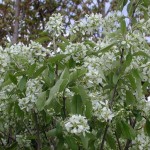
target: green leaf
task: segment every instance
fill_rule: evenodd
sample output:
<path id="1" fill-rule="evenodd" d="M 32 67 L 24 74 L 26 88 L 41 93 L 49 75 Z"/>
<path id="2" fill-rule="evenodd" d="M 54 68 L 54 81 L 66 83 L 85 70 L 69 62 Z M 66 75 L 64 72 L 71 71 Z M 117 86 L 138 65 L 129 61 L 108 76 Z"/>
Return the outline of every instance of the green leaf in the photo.
<path id="1" fill-rule="evenodd" d="M 134 130 L 129 124 L 122 120 L 123 121 L 121 121 L 117 123 L 117 127 L 120 131 L 123 138 L 133 140 L 135 137 L 135 131 Z"/>
<path id="2" fill-rule="evenodd" d="M 62 132 L 62 128 L 60 124 L 58 123 L 56 126 L 56 128 L 52 129 L 47 132 L 46 133 L 46 134 L 48 137 L 52 137 L 56 136 L 60 137 Z"/>
<path id="3" fill-rule="evenodd" d="M 62 51 L 65 51 L 66 47 L 68 44 L 64 43 L 57 43 L 57 44 Z"/>
<path id="4" fill-rule="evenodd" d="M 128 4 L 127 8 L 127 12 L 128 10 L 129 17 L 132 17 L 133 11 L 133 2 L 132 1 Z"/>
<path id="5" fill-rule="evenodd" d="M 46 68 L 46 66 L 43 66 L 41 67 L 37 70 L 36 71 L 33 75 L 32 78 L 37 78 Z"/>
<path id="6" fill-rule="evenodd" d="M 65 89 L 69 82 L 69 79 L 70 77 L 68 68 L 65 68 L 60 77 L 60 79 L 64 79 L 61 85 L 60 86 L 59 92 L 63 91 Z"/>
<path id="7" fill-rule="evenodd" d="M 118 7 L 120 8 L 121 12 L 122 10 L 126 4 L 127 4 L 128 0 L 119 0 L 118 3 Z"/>
<path id="8" fill-rule="evenodd" d="M 47 137 L 52 137 L 56 136 L 56 128 L 52 129 L 50 131 L 46 132 Z"/>
<path id="9" fill-rule="evenodd" d="M 88 119 L 89 118 L 92 116 L 92 105 L 91 101 L 90 101 L 86 91 L 83 86 L 79 86 L 81 85 L 77 86 L 76 86 L 72 88 L 72 91 L 81 96 L 83 104 L 84 104 L 85 110 L 85 115 Z"/>
<path id="10" fill-rule="evenodd" d="M 106 138 L 106 142 L 107 142 L 111 149 L 116 150 L 116 142 L 113 136 L 109 133 L 108 132 Z"/>
<path id="11" fill-rule="evenodd" d="M 90 139 L 86 136 L 80 135 L 81 140 L 84 148 L 85 150 L 88 149 L 88 144 Z"/>
<path id="12" fill-rule="evenodd" d="M 58 79 L 56 83 L 50 90 L 49 97 L 45 104 L 45 106 L 50 104 L 51 100 L 55 97 L 56 97 L 57 93 L 63 91 L 66 87 L 69 81 L 69 72 L 67 68 L 65 68 L 60 77 L 60 79 Z"/>
<path id="13" fill-rule="evenodd" d="M 75 71 L 70 74 L 70 80 L 69 81 L 70 83 L 75 81 L 85 74 L 87 71 L 87 69 L 83 68 L 81 69 L 79 69 Z"/>
<path id="14" fill-rule="evenodd" d="M 60 92 L 64 91 L 67 86 L 69 82 L 69 80 L 68 79 L 64 79 L 61 85 L 60 86 L 59 92 Z"/>
<path id="15" fill-rule="evenodd" d="M 136 104 L 136 100 L 132 92 L 128 90 L 127 92 L 126 90 L 126 104 L 128 105 L 132 105 Z"/>
<path id="16" fill-rule="evenodd" d="M 119 79 L 119 76 L 115 74 L 113 76 L 113 84 L 116 85 Z"/>
<path id="17" fill-rule="evenodd" d="M 24 113 L 20 108 L 18 105 L 18 103 L 15 103 L 15 109 L 14 109 L 17 116 L 23 118 L 24 117 Z"/>
<path id="18" fill-rule="evenodd" d="M 63 60 L 67 55 L 61 54 L 59 54 L 53 57 L 51 57 L 47 60 L 51 63 L 55 63 L 54 64 Z"/>
<path id="19" fill-rule="evenodd" d="M 63 129 L 61 124 L 61 123 L 59 123 L 61 122 L 57 123 L 56 128 L 56 133 L 59 138 L 60 136 L 61 138 Z"/>
<path id="20" fill-rule="evenodd" d="M 7 148 L 4 150 L 16 150 L 18 146 L 18 144 L 19 143 L 15 142 L 13 143 Z"/>
<path id="21" fill-rule="evenodd" d="M 133 69 L 132 71 L 132 75 L 137 79 L 140 79 L 141 78 L 138 70 L 137 69 Z"/>
<path id="22" fill-rule="evenodd" d="M 68 62 L 69 69 L 70 68 L 75 68 L 76 63 L 72 57 L 71 56 Z"/>
<path id="23" fill-rule="evenodd" d="M 94 53 L 93 54 L 105 53 L 109 51 L 110 49 L 111 51 L 111 48 L 117 43 L 113 43 L 105 47 Z"/>
<path id="24" fill-rule="evenodd" d="M 17 80 L 16 76 L 10 73 L 9 76 L 9 77 L 13 84 L 14 83 L 16 86 L 17 84 Z"/>
<path id="25" fill-rule="evenodd" d="M 89 55 L 96 55 L 97 57 L 98 54 L 107 52 L 111 50 L 111 48 L 117 43 L 113 43 L 101 49 L 96 52 L 89 53 Z"/>
<path id="26" fill-rule="evenodd" d="M 20 91 L 22 91 L 26 89 L 26 87 L 27 79 L 24 75 L 19 82 L 18 85 L 18 89 L 19 87 Z"/>
<path id="27" fill-rule="evenodd" d="M 127 4 L 128 0 L 123 0 L 123 7 Z"/>
<path id="28" fill-rule="evenodd" d="M 55 149 L 60 150 L 65 150 L 66 149 L 64 145 L 64 139 L 62 135 L 61 138 L 60 136 L 57 144 L 57 148 Z"/>
<path id="29" fill-rule="evenodd" d="M 114 43 L 111 44 L 105 47 L 98 51 L 98 52 L 102 53 L 109 52 L 107 51 L 111 50 L 111 48 L 116 44 Z"/>
<path id="30" fill-rule="evenodd" d="M 126 57 L 126 61 L 125 62 L 127 68 L 131 63 L 132 61 L 132 54 L 130 52 Z"/>
<path id="31" fill-rule="evenodd" d="M 65 68 L 60 77 L 60 79 L 68 79 L 69 81 L 69 72 L 68 68 Z"/>
<path id="32" fill-rule="evenodd" d="M 132 70 L 132 75 L 135 79 L 136 83 L 136 89 L 139 97 L 143 96 L 142 95 L 143 90 L 142 92 L 141 78 L 140 75 L 139 70 L 135 69 Z"/>
<path id="33" fill-rule="evenodd" d="M 51 87 L 54 82 L 54 73 L 49 70 L 49 68 L 46 68 L 42 74 L 42 77 L 44 78 L 42 78 L 45 83 L 45 86 L 50 87 Z"/>
<path id="34" fill-rule="evenodd" d="M 79 85 L 80 86 L 76 86 L 72 88 L 73 92 L 74 92 L 79 95 L 81 96 L 83 102 L 86 102 L 89 98 L 83 86 Z"/>
<path id="35" fill-rule="evenodd" d="M 74 95 L 72 100 L 71 107 L 71 112 L 74 114 L 82 114 L 83 110 L 83 105 L 82 100 L 80 95 Z"/>
<path id="36" fill-rule="evenodd" d="M 38 95 L 38 99 L 37 100 L 36 105 L 39 111 L 43 110 L 44 109 L 44 105 L 46 100 L 46 91 L 43 92 Z"/>
<path id="37" fill-rule="evenodd" d="M 150 1 L 146 0 L 143 0 L 143 3 L 142 4 L 146 7 L 148 7 L 150 5 Z"/>
<path id="38" fill-rule="evenodd" d="M 65 43 L 69 45 L 70 43 L 68 39 L 63 36 L 61 36 L 60 39 L 65 42 Z"/>
<path id="39" fill-rule="evenodd" d="M 50 104 L 52 99 L 55 97 L 56 97 L 56 96 L 59 91 L 60 87 L 64 80 L 65 79 L 59 79 L 56 83 L 50 90 L 49 97 L 47 101 L 45 102 L 45 106 Z"/>
<path id="40" fill-rule="evenodd" d="M 144 127 L 144 131 L 148 134 L 146 135 L 150 136 L 150 121 L 148 120 L 147 119 Z"/>
<path id="41" fill-rule="evenodd" d="M 70 41 L 73 42 L 77 40 L 78 38 L 77 34 L 72 34 L 70 37 Z"/>
<path id="42" fill-rule="evenodd" d="M 122 34 L 124 37 L 127 31 L 126 28 L 126 23 L 124 18 L 123 17 L 120 19 L 121 29 Z"/>
<path id="43" fill-rule="evenodd" d="M 94 42 L 89 40 L 85 40 L 84 43 L 85 44 L 86 44 L 93 48 L 95 47 L 95 43 Z"/>
<path id="44" fill-rule="evenodd" d="M 92 102 L 89 100 L 88 99 L 85 103 L 86 108 L 85 113 L 86 118 L 90 119 L 92 116 L 92 108 L 93 110 L 92 106 Z"/>
<path id="45" fill-rule="evenodd" d="M 130 83 L 133 90 L 136 90 L 136 83 L 135 79 L 132 75 L 131 73 L 128 77 Z"/>
<path id="46" fill-rule="evenodd" d="M 139 52 L 136 52 L 132 55 L 135 56 L 142 56 L 148 58 L 150 58 L 150 55 L 149 55 L 146 53 L 142 51 L 137 51 Z"/>
<path id="47" fill-rule="evenodd" d="M 73 136 L 67 136 L 66 135 L 65 140 L 70 148 L 72 149 L 70 150 L 78 150 L 78 146 L 76 140 Z"/>
<path id="48" fill-rule="evenodd" d="M 34 65 L 33 63 L 30 67 L 29 65 L 29 69 L 27 71 L 27 75 L 30 77 L 32 77 L 33 73 L 35 72 L 36 64 L 35 62 Z"/>
<path id="49" fill-rule="evenodd" d="M 43 36 L 43 37 L 38 38 L 34 41 L 42 44 L 45 42 L 49 41 L 51 39 L 47 36 Z"/>

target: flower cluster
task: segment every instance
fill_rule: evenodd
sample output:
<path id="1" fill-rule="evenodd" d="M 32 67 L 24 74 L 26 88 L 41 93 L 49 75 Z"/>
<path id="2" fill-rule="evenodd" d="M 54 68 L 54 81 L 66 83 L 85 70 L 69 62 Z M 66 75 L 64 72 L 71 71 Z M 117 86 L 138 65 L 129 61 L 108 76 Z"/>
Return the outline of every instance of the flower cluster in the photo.
<path id="1" fill-rule="evenodd" d="M 98 120 L 105 122 L 109 120 L 112 120 L 115 115 L 115 113 L 110 110 L 108 100 L 106 100 L 108 97 L 105 93 L 101 92 L 96 91 L 98 92 L 91 92 L 87 95 L 90 97 L 92 103 L 93 115 L 93 116 L 97 117 Z"/>
<path id="2" fill-rule="evenodd" d="M 71 97 L 75 94 L 71 91 L 69 91 L 71 90 L 67 88 L 65 89 L 66 95 L 66 96 Z"/>
<path id="3" fill-rule="evenodd" d="M 73 140 L 81 145 L 86 150 L 88 145 L 91 149 L 98 149 L 102 138 L 96 138 L 100 135 L 97 133 L 101 130 L 103 136 L 109 132 L 104 133 L 105 127 L 103 126 L 106 122 L 109 123 L 109 129 L 110 138 L 114 141 L 118 140 L 122 150 L 127 140 L 120 137 L 131 138 L 134 136 L 134 130 L 136 133 L 136 138 L 131 143 L 131 148 L 136 149 L 150 149 L 149 137 L 143 132 L 147 132 L 147 125 L 143 131 L 143 124 L 138 129 L 137 124 L 143 123 L 142 117 L 148 122 L 150 115 L 150 103 L 146 100 L 150 77 L 149 47 L 145 39 L 145 31 L 150 25 L 145 25 L 141 30 L 136 26 L 127 28 L 128 33 L 122 33 L 122 29 L 120 29 L 120 14 L 117 12 L 112 12 L 103 19 L 101 14 L 95 14 L 87 15 L 70 29 L 72 34 L 79 32 L 82 34 L 81 41 L 70 40 L 70 41 L 64 39 L 64 43 L 58 44 L 64 38 L 57 39 L 63 32 L 64 28 L 62 23 L 63 17 L 59 14 L 53 14 L 46 26 L 46 30 L 55 38 L 50 43 L 58 53 L 47 61 L 47 57 L 52 56 L 53 52 L 47 48 L 45 48 L 40 44 L 32 41 L 28 46 L 21 43 L 13 45 L 4 49 L 0 48 L 0 78 L 0 120 L 2 120 L 2 136 L 6 136 L 3 133 L 6 129 L 9 134 L 11 126 L 15 125 L 15 129 L 10 132 L 15 141 L 21 148 L 25 145 L 32 146 L 26 135 L 36 134 L 37 129 L 39 133 L 41 145 L 48 145 L 47 137 L 42 136 L 43 132 L 42 126 L 46 128 L 45 131 L 47 135 L 55 134 L 56 138 L 49 144 L 56 144 L 59 139 L 57 136 L 57 131 L 66 135 L 70 134 L 70 140 L 66 140 L 64 135 L 63 143 L 65 141 L 68 149 L 72 149 L 69 142 Z M 79 108 L 83 114 L 74 114 L 74 109 L 69 108 Z M 121 131 L 127 130 L 127 135 L 124 131 L 115 139 L 115 135 L 120 128 Z M 111 144 L 105 144 L 103 149 L 111 149 Z M 126 124 L 122 124 L 122 120 L 118 125 L 118 119 L 126 120 Z M 78 95 L 82 104 L 78 103 L 78 98 L 73 95 Z M 84 142 L 81 135 L 85 135 L 86 145 Z M 136 122 L 134 128 L 131 126 L 135 119 Z M 35 119 L 32 119 L 33 115 L 33 109 L 35 112 Z M 101 38 L 96 35 L 100 30 Z M 90 142 L 94 142 L 94 146 L 90 147 Z M 63 128 L 58 125 L 63 121 Z M 7 135 L 2 141 L 2 142 L 8 139 Z M 62 47 L 63 51 L 56 47 L 58 46 Z M 138 24 L 146 23 L 145 20 Z M 99 126 L 100 121 L 103 125 Z M 95 34 L 94 41 L 92 39 Z M 96 117 L 96 121 L 92 120 Z M 40 125 L 36 126 L 37 122 Z M 24 116 L 21 122 L 22 116 Z"/>
<path id="4" fill-rule="evenodd" d="M 88 122 L 86 118 L 86 117 L 79 115 L 72 115 L 65 123 L 65 127 L 67 131 L 67 132 L 72 133 L 77 135 L 83 133 L 84 136 L 85 134 L 85 132 L 89 132 L 89 127 Z"/>
<path id="5" fill-rule="evenodd" d="M 107 13 L 109 14 L 103 19 L 102 26 L 103 32 L 107 32 L 110 33 L 116 31 L 117 29 L 120 25 L 119 26 L 119 21 L 118 21 L 120 17 L 121 19 L 122 13 L 119 11 L 112 11 L 111 13 Z"/>
<path id="6" fill-rule="evenodd" d="M 137 101 L 138 99 L 137 107 L 139 110 L 143 110 L 141 112 L 143 116 L 148 116 L 149 118 L 150 114 L 150 101 L 147 101 L 145 95 L 143 95 L 140 97 L 139 98 L 138 93 L 135 94 Z"/>
<path id="7" fill-rule="evenodd" d="M 12 91 L 16 88 L 14 84 L 12 83 L 3 87 L 2 88 L 0 92 L 0 98 L 6 100 L 4 99 L 8 99 L 10 96 Z M 4 82 L 4 81 L 3 80 L 3 82 Z"/>
<path id="8" fill-rule="evenodd" d="M 142 129 L 139 134 L 138 133 L 136 137 L 133 141 L 133 147 L 136 149 L 143 150 L 144 149 L 148 149 L 146 150 L 150 149 L 150 139 L 148 135 L 145 135 L 144 131 L 142 130 L 144 129 Z"/>
<path id="9" fill-rule="evenodd" d="M 42 62 L 46 57 L 49 57 L 53 55 L 51 50 L 49 50 L 45 48 L 40 44 L 36 42 L 31 41 L 31 42 L 28 46 L 22 43 L 15 44 L 11 46 L 4 49 L 3 50 L 0 46 L 0 64 L 1 68 L 0 70 L 2 73 L 6 71 L 4 70 L 9 68 L 11 63 L 13 63 L 17 65 L 17 67 L 21 68 L 25 68 L 24 67 L 34 63 L 38 61 L 38 62 Z"/>
<path id="10" fill-rule="evenodd" d="M 83 34 L 83 35 L 88 34 L 86 35 L 90 35 L 94 33 L 94 31 L 98 31 L 100 27 L 102 20 L 102 15 L 100 14 L 93 14 L 93 13 L 90 15 L 85 15 L 85 18 L 81 20 L 74 25 L 72 25 L 70 26 L 70 30 L 71 34 L 74 33 L 79 32 Z"/>
<path id="11" fill-rule="evenodd" d="M 96 116 L 99 120 L 104 121 L 112 120 L 112 119 L 114 116 L 113 112 L 109 109 L 108 102 L 107 100 L 103 102 L 104 101 L 95 100 L 93 102 L 92 100 L 93 111 L 93 115 Z"/>
<path id="12" fill-rule="evenodd" d="M 60 36 L 61 34 L 61 32 L 62 34 L 64 29 L 63 22 L 63 16 L 62 15 L 58 13 L 59 14 L 54 14 L 50 17 L 48 22 L 46 24 L 45 31 L 47 31 L 54 36 Z"/>
<path id="13" fill-rule="evenodd" d="M 17 142 L 21 147 L 25 145 L 26 147 L 30 147 L 31 140 L 28 140 L 26 136 L 20 135 L 16 135 L 16 140 Z"/>
<path id="14" fill-rule="evenodd" d="M 5 49 L 4 52 L 5 50 L 6 54 L 7 52 L 10 58 L 12 63 L 13 62 L 16 63 L 17 61 L 18 65 L 24 65 L 28 63 L 32 64 L 33 62 L 34 64 L 34 60 L 32 56 L 32 52 L 30 48 L 22 43 L 17 43 L 19 44 L 15 44 L 11 46 L 10 47 Z"/>
<path id="15" fill-rule="evenodd" d="M 0 73 L 4 73 L 5 72 L 10 61 L 10 59 L 8 55 L 3 49 L 0 45 Z"/>
<path id="16" fill-rule="evenodd" d="M 61 53 L 63 54 L 67 54 L 68 56 L 66 59 L 68 60 L 70 57 L 71 56 L 77 63 L 81 61 L 79 60 L 81 60 L 86 56 L 87 48 L 83 43 L 77 43 L 73 44 L 75 43 L 70 43 L 66 48 L 64 52 Z"/>
<path id="17" fill-rule="evenodd" d="M 42 85 L 40 84 L 40 80 L 36 79 L 31 79 L 27 82 L 26 95 L 25 97 L 18 100 L 18 104 L 22 110 L 30 111 L 31 110 L 34 108 L 35 108 L 35 104 L 37 100 L 39 94 L 42 90 Z"/>
<path id="18" fill-rule="evenodd" d="M 88 56 L 84 58 L 84 66 L 87 68 L 88 72 L 87 71 L 86 76 L 87 80 L 88 78 L 89 86 L 95 84 L 99 84 L 97 83 L 103 84 L 105 80 L 105 78 L 104 74 L 107 74 L 109 70 L 113 69 L 115 66 L 116 65 L 112 63 L 115 62 L 116 58 L 115 54 L 111 52 L 106 52 L 108 53 L 102 54 L 99 56 Z"/>
<path id="19" fill-rule="evenodd" d="M 32 41 L 31 42 L 29 45 L 29 48 L 32 52 L 33 56 L 38 57 L 39 61 L 42 61 L 44 59 L 42 58 L 48 57 L 52 55 L 52 52 L 49 50 L 45 48 L 40 44 L 36 42 Z"/>
<path id="20" fill-rule="evenodd" d="M 90 86 L 94 86 L 92 85 L 97 84 L 99 83 L 102 84 L 103 81 L 102 81 L 104 78 L 103 72 L 100 67 L 100 64 L 98 64 L 102 62 L 99 61 L 99 57 L 95 57 L 96 56 L 92 57 L 87 57 L 83 60 L 85 60 L 84 65 L 88 70 L 88 73 L 87 71 L 86 76 L 88 83 L 86 83 Z"/>

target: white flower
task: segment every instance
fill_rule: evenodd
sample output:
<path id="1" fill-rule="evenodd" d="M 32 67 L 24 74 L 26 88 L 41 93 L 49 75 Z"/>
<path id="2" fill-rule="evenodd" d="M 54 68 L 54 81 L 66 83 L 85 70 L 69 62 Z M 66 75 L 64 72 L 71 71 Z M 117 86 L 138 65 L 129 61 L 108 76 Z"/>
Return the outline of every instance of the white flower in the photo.
<path id="1" fill-rule="evenodd" d="M 79 115 L 72 115 L 65 123 L 65 125 L 64 125 L 67 131 L 69 132 L 77 135 L 83 133 L 84 136 L 85 134 L 85 132 L 89 132 L 89 127 L 86 117 Z"/>
<path id="2" fill-rule="evenodd" d="M 95 116 L 102 121 L 104 121 L 113 120 L 111 119 L 115 116 L 114 115 L 110 109 L 109 108 L 107 99 L 105 102 L 96 100 L 94 100 L 93 102 L 92 100 L 93 112 L 94 117 Z"/>
<path id="3" fill-rule="evenodd" d="M 141 150 L 146 149 L 150 149 L 150 140 L 149 136 L 148 136 L 144 133 L 143 128 L 142 129 L 138 131 L 138 133 L 136 137 L 133 141 L 133 148 L 135 148 Z"/>
<path id="4" fill-rule="evenodd" d="M 25 146 L 24 145 L 27 147 L 30 147 L 31 140 L 28 140 L 26 136 L 22 135 L 16 135 L 16 139 L 17 143 L 21 146 Z"/>
<path id="5" fill-rule="evenodd" d="M 89 15 L 85 15 L 85 18 L 75 23 L 75 25 L 71 25 L 70 27 L 70 31 L 71 35 L 73 33 L 79 32 L 83 34 L 83 35 L 87 34 L 90 35 L 94 33 L 96 31 L 98 31 L 102 23 L 102 15 L 100 14 L 95 14 L 93 13 Z"/>
<path id="6" fill-rule="evenodd" d="M 45 48 L 40 44 L 36 42 L 32 41 L 31 42 L 29 45 L 30 50 L 31 50 L 33 55 L 36 56 L 37 59 L 37 56 L 40 61 L 47 56 L 51 56 L 52 54 L 53 53 L 49 50 Z"/>
<path id="7" fill-rule="evenodd" d="M 42 85 L 38 82 L 41 82 L 37 79 L 30 79 L 27 83 L 26 96 L 23 98 L 18 100 L 18 104 L 22 110 L 30 111 L 30 110 L 35 108 L 35 104 L 37 100 L 38 96 L 38 95 L 42 90 Z"/>
<path id="8" fill-rule="evenodd" d="M 54 36 L 60 36 L 61 34 L 61 32 L 62 34 L 64 29 L 63 22 L 63 15 L 62 17 L 60 13 L 57 14 L 54 14 L 50 17 L 48 22 L 46 24 L 45 31 L 47 31 L 53 35 Z"/>
<path id="9" fill-rule="evenodd" d="M 87 48 L 84 44 L 85 43 L 70 43 L 70 44 L 66 46 L 66 48 L 64 52 L 60 52 L 63 54 L 68 54 L 68 58 L 67 56 L 66 59 L 67 61 L 70 57 L 71 55 L 72 57 L 76 62 L 80 62 L 80 60 L 81 60 L 86 56 Z"/>
<path id="10" fill-rule="evenodd" d="M 7 55 L 7 51 L 6 53 L 3 48 L 0 46 L 0 73 L 4 73 L 8 67 L 8 65 L 10 62 L 10 58 L 8 54 Z"/>

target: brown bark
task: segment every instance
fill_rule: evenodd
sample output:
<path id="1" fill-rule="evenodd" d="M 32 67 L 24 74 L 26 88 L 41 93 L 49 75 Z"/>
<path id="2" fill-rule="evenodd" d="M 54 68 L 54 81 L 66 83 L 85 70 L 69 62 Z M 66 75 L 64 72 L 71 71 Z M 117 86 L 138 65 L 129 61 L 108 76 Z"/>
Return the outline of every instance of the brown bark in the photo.
<path id="1" fill-rule="evenodd" d="M 20 4 L 21 0 L 16 0 L 15 5 L 15 18 L 14 29 L 13 33 L 12 44 L 13 44 L 17 43 L 18 38 L 18 34 L 19 30 L 18 32 L 19 28 L 19 18 L 20 8 Z"/>

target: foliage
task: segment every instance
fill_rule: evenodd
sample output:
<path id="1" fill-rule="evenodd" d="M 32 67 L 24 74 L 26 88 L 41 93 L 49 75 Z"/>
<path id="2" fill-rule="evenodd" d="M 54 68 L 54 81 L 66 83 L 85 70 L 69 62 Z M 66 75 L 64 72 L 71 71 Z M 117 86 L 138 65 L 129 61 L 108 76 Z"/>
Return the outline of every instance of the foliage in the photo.
<path id="1" fill-rule="evenodd" d="M 18 17 L 15 17 L 15 1 L 17 0 L 1 0 L 0 5 L 0 40 L 0 45 L 6 46 L 7 41 L 13 41 L 13 37 L 15 24 L 15 20 L 19 21 L 19 29 L 18 33 L 19 33 L 17 41 L 20 42 L 24 42 L 22 43 L 27 44 L 32 40 L 39 42 L 43 42 L 41 43 L 46 46 L 49 40 L 48 40 L 50 36 L 44 32 L 43 31 L 46 27 L 46 22 L 48 22 L 50 16 L 54 13 L 60 13 L 65 18 L 64 21 L 64 26 L 67 30 L 69 25 L 79 19 L 84 17 L 87 14 L 96 13 L 100 13 L 104 16 L 108 14 L 111 10 L 114 10 L 118 3 L 116 0 L 111 0 L 111 2 L 107 1 L 107 3 L 111 3 L 109 9 L 108 7 L 106 12 L 105 13 L 106 5 L 106 1 L 102 0 L 103 1 L 97 0 L 98 1 L 88 0 L 35 0 L 24 0 L 19 2 L 19 8 L 20 6 Z"/>
<path id="2" fill-rule="evenodd" d="M 5 48 L 0 47 L 0 120 L 0 149 L 59 149 L 63 150 L 68 149 L 76 150 L 81 149 L 91 150 L 96 149 L 123 149 L 128 150 L 141 149 L 150 149 L 150 103 L 147 98 L 149 94 L 150 80 L 150 49 L 145 37 L 150 32 L 150 28 L 149 24 L 150 20 L 150 5 L 145 1 L 141 1 L 144 3 L 139 3 L 137 7 L 131 8 L 131 1 L 128 6 L 129 8 L 128 12 L 130 19 L 130 23 L 126 24 L 126 17 L 119 11 L 113 11 L 104 17 L 102 14 L 94 14 L 86 15 L 87 18 L 76 21 L 74 25 L 70 25 L 70 30 L 65 30 L 62 20 L 63 16 L 55 14 L 51 16 L 46 24 L 46 28 L 43 32 L 48 35 L 49 45 L 44 48 L 40 43 L 31 41 L 27 44 L 20 43 L 12 45 L 8 43 Z M 120 8 L 125 5 L 127 1 L 122 1 Z M 140 14 L 141 18 L 134 18 L 134 14 L 136 15 Z M 146 17 L 142 17 L 143 12 Z"/>

